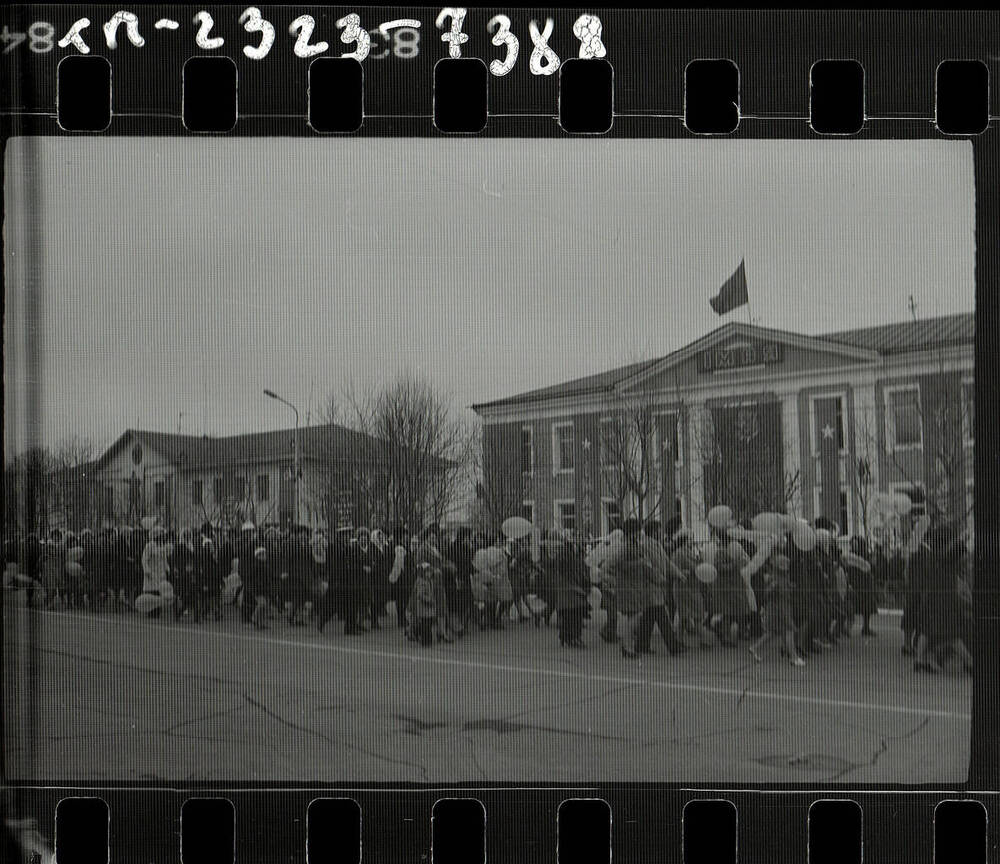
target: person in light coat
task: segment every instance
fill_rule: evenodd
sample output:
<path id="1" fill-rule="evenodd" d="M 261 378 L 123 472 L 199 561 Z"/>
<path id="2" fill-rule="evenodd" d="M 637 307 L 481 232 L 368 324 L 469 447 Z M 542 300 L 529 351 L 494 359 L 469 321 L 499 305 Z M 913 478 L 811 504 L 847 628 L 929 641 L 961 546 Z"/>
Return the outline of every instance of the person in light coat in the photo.
<path id="1" fill-rule="evenodd" d="M 150 533 L 150 537 L 143 550 L 141 560 L 143 575 L 143 592 L 173 598 L 173 587 L 168 580 L 170 571 L 169 564 L 170 550 L 166 540 L 165 531 L 160 527 L 154 527 Z M 151 617 L 160 617 L 160 608 L 149 613 Z"/>

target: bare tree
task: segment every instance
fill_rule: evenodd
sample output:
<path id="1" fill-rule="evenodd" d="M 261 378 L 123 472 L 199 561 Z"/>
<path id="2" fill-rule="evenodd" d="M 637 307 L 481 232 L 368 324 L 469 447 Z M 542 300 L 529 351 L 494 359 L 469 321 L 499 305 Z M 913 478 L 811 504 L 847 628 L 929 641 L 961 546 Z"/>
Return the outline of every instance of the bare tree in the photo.
<path id="1" fill-rule="evenodd" d="M 651 387 L 640 387 L 634 390 L 613 392 L 607 396 L 602 414 L 600 432 L 600 460 L 602 467 L 602 485 L 606 487 L 617 504 L 623 517 L 632 516 L 642 521 L 650 514 L 661 510 L 665 488 L 660 482 L 662 449 L 657 447 L 657 413 L 661 410 Z"/>
<path id="2" fill-rule="evenodd" d="M 867 541 L 872 541 L 876 527 L 877 501 L 878 490 L 873 469 L 878 463 L 878 420 L 872 411 L 863 408 L 858 411 L 858 420 L 855 441 L 855 450 L 848 459 L 849 478 L 854 489 L 857 503 L 857 521 L 860 535 Z"/>
<path id="3" fill-rule="evenodd" d="M 917 398 L 910 407 L 915 413 L 921 429 L 919 454 L 922 458 L 913 458 L 913 452 L 887 437 L 887 449 L 891 462 L 905 481 L 914 486 L 923 486 L 927 513 L 935 520 L 965 523 L 971 514 L 965 504 L 965 492 L 961 482 L 966 470 L 966 429 L 972 430 L 974 423 L 974 402 L 964 398 L 960 374 L 946 372 L 943 355 L 938 352 L 938 375 L 920 380 Z M 880 421 L 885 423 L 891 406 L 886 404 L 882 406 Z"/>
<path id="4" fill-rule="evenodd" d="M 50 505 L 57 491 L 53 482 L 53 458 L 50 451 L 43 447 L 31 447 L 5 464 L 4 479 L 5 525 L 10 528 L 15 527 L 25 531 L 40 531 L 48 527 Z"/>
<path id="5" fill-rule="evenodd" d="M 95 477 L 86 478 L 82 469 L 93 461 L 95 450 L 92 440 L 75 435 L 62 439 L 55 447 L 50 458 L 51 485 L 57 505 L 62 512 L 64 524 L 70 527 L 95 527 L 103 519 L 115 519 L 114 502 L 110 502 L 110 512 L 105 512 L 108 508 L 106 502 L 95 486 Z"/>
<path id="6" fill-rule="evenodd" d="M 324 421 L 337 423 L 354 432 L 349 453 L 333 452 L 319 453 L 316 468 L 311 475 L 314 497 L 323 503 L 329 525 L 345 510 L 345 499 L 354 519 L 421 525 L 426 517 L 440 519 L 449 511 L 463 476 L 457 463 L 468 454 L 467 432 L 462 422 L 453 415 L 450 397 L 416 376 L 404 374 L 382 387 L 364 390 L 351 381 L 326 400 L 320 413 Z"/>
<path id="7" fill-rule="evenodd" d="M 462 425 L 453 415 L 450 397 L 435 390 L 427 381 L 405 373 L 375 395 L 368 419 L 370 434 L 376 443 L 378 476 L 386 479 L 390 518 L 414 524 L 420 524 L 431 509 L 433 484 L 438 483 L 445 495 L 451 494 L 451 481 L 442 482 L 438 475 L 454 467 L 454 458 L 460 454 L 463 437 Z M 448 505 L 444 497 L 438 497 L 437 508 Z"/>

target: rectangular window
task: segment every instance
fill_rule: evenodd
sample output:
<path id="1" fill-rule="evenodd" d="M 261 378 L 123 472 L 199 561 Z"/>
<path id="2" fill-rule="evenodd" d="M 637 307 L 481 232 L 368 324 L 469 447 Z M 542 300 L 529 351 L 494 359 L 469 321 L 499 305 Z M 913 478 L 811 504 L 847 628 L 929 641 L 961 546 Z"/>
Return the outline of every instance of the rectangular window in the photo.
<path id="1" fill-rule="evenodd" d="M 192 480 L 191 491 L 192 503 L 196 506 L 201 506 L 203 503 L 203 481 L 199 479 L 195 480 Z"/>
<path id="2" fill-rule="evenodd" d="M 534 524 L 534 507 L 533 503 L 529 501 L 522 502 L 521 517 Z"/>
<path id="3" fill-rule="evenodd" d="M 571 531 L 575 530 L 576 526 L 575 521 L 576 517 L 575 508 L 575 502 L 562 501 L 560 502 L 555 502 L 556 527 L 566 530 Z"/>
<path id="4" fill-rule="evenodd" d="M 967 443 L 974 443 L 975 415 L 974 388 L 974 382 L 970 381 L 964 381 L 961 388 L 962 402 L 962 412 L 963 440 Z"/>
<path id="5" fill-rule="evenodd" d="M 557 471 L 574 471 L 574 431 L 572 423 L 554 425 L 553 431 L 555 446 L 555 467 Z"/>
<path id="6" fill-rule="evenodd" d="M 105 485 L 104 490 L 104 513 L 109 516 L 114 514 L 114 487 L 111 485 Z"/>
<path id="7" fill-rule="evenodd" d="M 621 509 L 618 503 L 613 501 L 605 501 L 604 504 L 606 531 L 609 532 L 621 528 L 622 524 L 622 518 Z"/>
<path id="8" fill-rule="evenodd" d="M 154 506 L 159 507 L 163 507 L 165 503 L 165 483 L 163 480 L 159 480 L 154 483 Z"/>
<path id="9" fill-rule="evenodd" d="M 849 491 L 841 490 L 839 494 L 838 506 L 838 522 L 840 526 L 842 535 L 846 535 L 850 534 L 849 517 Z"/>
<path id="10" fill-rule="evenodd" d="M 223 499 L 224 495 L 223 488 L 223 479 L 221 476 L 213 477 L 212 484 L 213 502 L 220 503 Z"/>
<path id="11" fill-rule="evenodd" d="M 617 461 L 617 457 L 619 449 L 617 445 L 618 423 L 614 420 L 602 420 L 599 425 L 600 466 L 605 467 L 614 467 Z"/>
<path id="12" fill-rule="evenodd" d="M 533 434 L 531 426 L 524 426 L 521 431 L 520 468 L 522 474 L 533 474 Z"/>
<path id="13" fill-rule="evenodd" d="M 260 501 L 265 501 L 269 500 L 269 475 L 263 474 L 257 476 L 256 481 L 257 499 Z"/>
<path id="14" fill-rule="evenodd" d="M 680 465 L 683 460 L 681 449 L 680 422 L 680 417 L 676 414 L 672 413 L 667 415 L 668 419 L 665 425 L 666 429 L 666 436 L 667 440 L 659 443 L 662 450 L 662 455 L 664 459 L 672 460 L 675 465 Z"/>
<path id="15" fill-rule="evenodd" d="M 886 391 L 887 441 L 890 448 L 920 446 L 922 442 L 919 390 L 916 386 Z"/>

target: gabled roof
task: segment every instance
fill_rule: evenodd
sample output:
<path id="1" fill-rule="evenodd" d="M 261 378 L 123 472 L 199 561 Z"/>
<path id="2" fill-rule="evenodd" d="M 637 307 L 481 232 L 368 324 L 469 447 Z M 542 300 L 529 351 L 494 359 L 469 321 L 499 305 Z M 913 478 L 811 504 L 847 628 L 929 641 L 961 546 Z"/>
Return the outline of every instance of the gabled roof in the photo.
<path id="1" fill-rule="evenodd" d="M 952 315 L 914 321 L 895 323 L 873 327 L 825 334 L 817 338 L 877 351 L 881 356 L 962 344 L 972 344 L 975 340 L 975 313 L 960 313 Z"/>
<path id="2" fill-rule="evenodd" d="M 874 327 L 809 336 L 771 328 L 753 327 L 754 335 L 834 350 L 842 346 L 851 349 L 861 358 L 866 351 L 875 357 L 975 342 L 975 313 L 963 313 L 923 320 L 902 322 Z M 683 359 L 699 349 L 738 333 L 745 335 L 751 331 L 748 325 L 731 322 L 711 331 L 696 341 L 659 358 L 627 365 L 603 372 L 488 402 L 473 405 L 473 410 L 545 401 L 551 399 L 607 393 L 628 380 L 642 377 L 655 369 Z"/>
<path id="3" fill-rule="evenodd" d="M 198 436 L 129 429 L 122 434 L 97 461 L 97 467 L 104 467 L 133 437 L 146 447 L 158 453 L 175 465 L 190 468 L 276 461 L 293 457 L 294 429 L 216 437 Z M 322 424 L 298 429 L 302 458 L 328 458 L 334 456 L 346 459 L 370 446 L 376 440 L 369 436 L 336 424 Z"/>

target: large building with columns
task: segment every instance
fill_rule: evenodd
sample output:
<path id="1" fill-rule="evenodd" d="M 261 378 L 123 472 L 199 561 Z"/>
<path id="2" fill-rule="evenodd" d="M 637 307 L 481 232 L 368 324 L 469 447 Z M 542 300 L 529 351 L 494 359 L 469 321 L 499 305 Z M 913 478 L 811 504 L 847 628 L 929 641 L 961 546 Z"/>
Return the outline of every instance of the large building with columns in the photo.
<path id="1" fill-rule="evenodd" d="M 537 526 L 569 528 L 587 535 L 604 534 L 626 515 L 665 519 L 676 514 L 699 535 L 705 534 L 707 509 L 724 502 L 746 517 L 763 510 L 779 510 L 812 520 L 822 515 L 838 523 L 843 533 L 877 537 L 894 526 L 878 508 L 878 492 L 907 492 L 917 513 L 925 511 L 973 527 L 974 371 L 975 314 L 969 313 L 810 336 L 731 321 L 668 356 L 473 406 L 484 423 L 484 476 L 518 490 L 520 512 Z M 624 482 L 627 471 L 646 482 Z"/>

